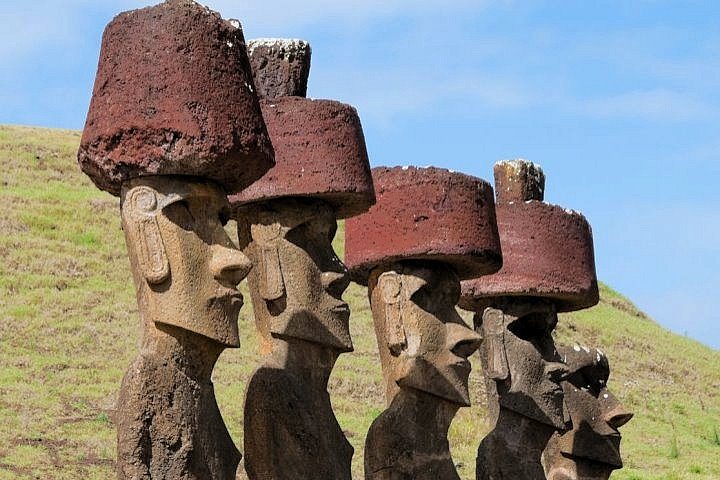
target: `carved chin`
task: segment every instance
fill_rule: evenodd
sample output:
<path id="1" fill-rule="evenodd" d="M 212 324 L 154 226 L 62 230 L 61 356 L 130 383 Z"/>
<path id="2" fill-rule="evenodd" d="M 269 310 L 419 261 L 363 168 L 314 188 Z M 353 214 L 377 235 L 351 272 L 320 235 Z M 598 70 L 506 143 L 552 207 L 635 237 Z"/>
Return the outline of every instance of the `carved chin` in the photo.
<path id="1" fill-rule="evenodd" d="M 411 388 L 428 393 L 460 406 L 470 406 L 470 399 L 468 383 L 469 367 L 452 365 L 439 368 L 421 357 L 414 357 L 406 360 L 405 365 L 398 370 L 401 375 L 397 382 L 401 388 Z"/>
<path id="2" fill-rule="evenodd" d="M 568 469 L 564 467 L 556 468 L 551 469 L 547 476 L 548 480 L 578 480 L 577 474 Z"/>

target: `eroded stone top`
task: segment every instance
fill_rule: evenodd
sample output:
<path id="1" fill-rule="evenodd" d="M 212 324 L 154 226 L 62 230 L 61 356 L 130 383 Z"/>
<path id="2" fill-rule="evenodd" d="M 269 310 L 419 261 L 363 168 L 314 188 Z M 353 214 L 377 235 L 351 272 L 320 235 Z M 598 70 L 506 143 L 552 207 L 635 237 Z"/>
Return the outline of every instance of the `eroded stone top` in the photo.
<path id="1" fill-rule="evenodd" d="M 305 97 L 307 92 L 307 85 L 311 62 L 311 49 L 308 42 L 300 39 L 260 38 L 248 41 L 247 49 L 253 71 L 255 84 L 261 97 L 274 98 L 286 96 L 298 96 Z"/>
<path id="2" fill-rule="evenodd" d="M 540 166 L 527 160 L 521 159 L 515 159 L 513 160 L 504 160 L 496 163 L 494 167 L 494 172 L 496 196 L 497 202 L 526 201 L 535 200 L 540 201 L 544 200 L 545 176 Z"/>

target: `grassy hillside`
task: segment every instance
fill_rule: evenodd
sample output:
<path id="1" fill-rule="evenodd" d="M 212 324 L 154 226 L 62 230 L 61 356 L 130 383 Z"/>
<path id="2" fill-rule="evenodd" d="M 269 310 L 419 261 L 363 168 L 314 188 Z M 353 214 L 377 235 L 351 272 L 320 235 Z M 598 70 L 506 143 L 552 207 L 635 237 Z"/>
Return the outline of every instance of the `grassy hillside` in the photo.
<path id="1" fill-rule="evenodd" d="M 98 480 L 113 478 L 115 432 L 113 422 L 116 393 L 125 368 L 137 353 L 138 319 L 119 218 L 118 200 L 96 189 L 78 169 L 74 156 L 79 142 L 79 132 L 5 126 L 0 126 L 0 387 L 0 480 L 41 478 Z M 623 428 L 626 468 L 612 476 L 616 479 L 720 479 L 720 353 L 660 327 L 615 291 L 603 286 L 601 303 L 593 309 L 561 317 L 557 342 L 578 341 L 605 349 L 612 365 L 611 387 L 637 415 Z M 355 449 L 355 478 L 361 478 L 363 443 L 368 426 L 383 407 L 379 362 L 365 290 L 353 284 L 345 295 L 353 311 L 351 323 L 356 352 L 342 356 L 330 382 L 335 410 Z M 249 300 L 241 315 L 242 348 L 224 352 L 213 375 L 222 413 L 237 444 L 242 447 L 242 411 L 244 384 L 258 360 Z M 473 479 L 475 448 L 486 431 L 479 360 L 471 378 L 474 407 L 461 411 L 451 429 L 453 454 L 463 478 Z"/>

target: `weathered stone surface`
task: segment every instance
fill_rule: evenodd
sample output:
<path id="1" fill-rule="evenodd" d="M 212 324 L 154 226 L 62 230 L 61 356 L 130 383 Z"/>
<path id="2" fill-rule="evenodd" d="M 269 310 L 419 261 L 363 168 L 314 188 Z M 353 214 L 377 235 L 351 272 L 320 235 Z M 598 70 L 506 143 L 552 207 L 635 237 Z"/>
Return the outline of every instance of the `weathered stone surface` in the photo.
<path id="1" fill-rule="evenodd" d="M 632 418 L 632 413 L 626 410 L 607 387 L 609 375 L 609 363 L 604 353 L 598 349 L 576 345 L 572 347 L 560 347 L 559 350 L 570 371 L 563 384 L 564 402 L 572 422 L 572 429 L 566 432 L 558 432 L 551 438 L 543 455 L 545 470 L 548 480 L 607 480 L 614 469 L 622 468 L 622 461 L 619 448 L 621 439 L 618 429 Z"/>
<path id="2" fill-rule="evenodd" d="M 346 221 L 346 261 L 354 281 L 365 285 L 372 269 L 381 264 L 406 259 L 433 260 L 451 265 L 461 279 L 472 278 L 497 271 L 502 262 L 495 212 L 492 187 L 481 179 L 439 168 L 395 167 L 379 167 L 372 170 L 377 202 L 369 211 Z"/>
<path id="3" fill-rule="evenodd" d="M 338 218 L 346 218 L 367 210 L 375 201 L 373 186 L 363 132 L 356 110 L 351 106 L 328 100 L 316 100 L 294 97 L 286 97 L 262 102 L 262 110 L 276 153 L 276 166 L 250 187 L 230 197 L 232 205 L 243 205 L 285 197 L 298 197 L 322 199 L 334 207 Z"/>
<path id="4" fill-rule="evenodd" d="M 450 266 L 435 262 L 404 261 L 400 263 L 385 264 L 373 270 L 369 279 L 370 300 L 387 391 L 388 408 L 373 423 L 368 433 L 365 450 L 365 479 L 383 479 L 446 480 L 459 479 L 450 453 L 447 434 L 451 422 L 459 408 L 470 404 L 468 385 L 470 366 L 468 358 L 478 347 L 481 338 L 465 325 L 455 308 L 459 293 L 459 279 Z"/>
<path id="5" fill-rule="evenodd" d="M 495 298 L 482 312 L 475 315 L 475 327 L 483 339 L 480 351 L 485 378 L 496 386 L 489 390 L 491 410 L 498 412 L 494 429 L 484 438 L 479 446 L 476 467 L 476 479 L 483 480 L 510 478 L 520 480 L 533 480 L 545 478 L 541 461 L 542 453 L 555 430 L 563 430 L 567 428 L 563 410 L 563 393 L 559 383 L 568 370 L 555 348 L 551 333 L 557 322 L 556 310 L 553 304 L 544 299 Z"/>
<path id="6" fill-rule="evenodd" d="M 518 159 L 497 162 L 494 167 L 494 171 L 496 198 L 497 203 L 506 202 L 523 202 L 532 200 L 543 201 L 544 197 L 545 180 L 545 176 L 540 166 L 526 160 Z"/>
<path id="7" fill-rule="evenodd" d="M 502 296 L 524 296 L 548 298 L 560 312 L 578 310 L 597 304 L 599 297 L 595 268 L 592 232 L 587 220 L 579 213 L 535 200 L 529 201 L 499 201 L 496 206 L 497 222 L 503 254 L 503 266 L 497 273 L 463 282 L 463 289 L 460 306 L 469 310 L 481 311 L 487 299 Z M 523 168 L 513 170 L 521 177 L 525 175 Z M 513 183 L 506 178 L 505 182 Z M 498 191 L 502 186 L 497 184 Z"/>
<path id="8" fill-rule="evenodd" d="M 119 479 L 171 478 L 181 480 L 234 480 L 240 456 L 225 427 L 216 404 L 211 375 L 216 360 L 225 347 L 238 345 L 237 317 L 242 304 L 242 296 L 235 286 L 247 275 L 251 265 L 247 257 L 234 246 L 224 230 L 222 221 L 229 207 L 224 193 L 217 185 L 197 179 L 174 177 L 142 177 L 125 183 L 122 192 L 122 219 L 143 327 L 141 353 L 126 372 L 119 396 L 116 422 L 118 426 L 118 451 L 117 470 Z"/>
<path id="9" fill-rule="evenodd" d="M 237 217 L 239 243 L 255 265 L 248 279 L 257 326 L 261 336 L 261 348 L 266 357 L 247 387 L 244 411 L 245 468 L 249 479 L 351 479 L 350 467 L 353 450 L 335 419 L 327 390 L 328 379 L 337 357 L 353 348 L 349 330 L 350 310 L 341 297 L 350 282 L 347 269 L 334 252 L 331 244 L 337 226 L 335 209 L 322 200 L 287 198 L 251 205 L 240 210 Z"/>
<path id="10" fill-rule="evenodd" d="M 130 366 L 123 380 L 118 398 L 117 425 L 117 462 L 118 480 L 159 478 L 186 480 L 216 479 L 234 480 L 241 456 L 231 438 L 219 412 L 211 379 L 211 370 L 223 348 L 209 340 L 173 327 L 162 327 L 163 335 L 158 335 L 150 352 L 142 352 Z"/>
<path id="11" fill-rule="evenodd" d="M 119 14 L 106 28 L 91 102 L 78 154 L 80 166 L 99 188 L 117 195 L 123 182 L 136 177 L 150 175 L 191 175 L 215 180 L 229 192 L 238 191 L 262 176 L 273 164 L 273 152 L 256 96 L 242 31 L 210 10 L 190 0 L 170 0 L 155 6 Z"/>
<path id="12" fill-rule="evenodd" d="M 311 63 L 311 49 L 308 42 L 296 39 L 263 38 L 248 40 L 247 49 L 258 95 L 269 99 L 287 96 L 294 96 L 305 97 L 307 92 L 307 85 Z"/>
<path id="13" fill-rule="evenodd" d="M 335 417 L 327 390 L 328 379 L 339 352 L 313 343 L 297 339 L 285 341 L 273 339 L 273 353 L 261 367 L 255 371 L 247 387 L 244 411 L 244 433 L 245 469 L 249 480 L 273 479 L 278 480 L 323 480 L 328 479 L 351 480 L 351 463 L 354 450 L 346 438 Z"/>
<path id="14" fill-rule="evenodd" d="M 503 265 L 500 271 L 492 275 L 463 282 L 460 306 L 475 311 L 475 329 L 481 333 L 483 340 L 480 350 L 488 393 L 491 417 L 495 420 L 494 428 L 482 441 L 478 450 L 476 476 L 478 480 L 505 478 L 533 480 L 545 477 L 542 460 L 543 451 L 556 430 L 561 432 L 569 428 L 563 407 L 563 389 L 559 383 L 569 371 L 555 348 L 552 332 L 557 323 L 557 312 L 581 309 L 598 303 L 598 295 L 591 230 L 586 220 L 578 213 L 543 203 L 544 177 L 539 167 L 526 161 L 499 162 L 495 169 L 496 187 L 498 193 L 497 218 L 503 254 Z"/>

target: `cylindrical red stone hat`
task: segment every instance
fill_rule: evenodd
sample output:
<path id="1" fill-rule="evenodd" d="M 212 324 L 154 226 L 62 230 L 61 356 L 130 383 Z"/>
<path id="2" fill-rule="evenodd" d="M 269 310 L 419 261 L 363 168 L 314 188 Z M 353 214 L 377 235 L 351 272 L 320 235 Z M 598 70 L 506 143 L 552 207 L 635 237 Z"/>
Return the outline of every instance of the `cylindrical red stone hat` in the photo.
<path id="1" fill-rule="evenodd" d="M 307 99 L 302 97 L 282 97 L 262 102 L 262 110 L 276 155 L 276 165 L 259 180 L 244 190 L 230 197 L 231 204 L 236 207 L 286 197 L 319 198 L 331 204 L 337 211 L 338 218 L 347 218 L 367 210 L 376 201 L 363 132 L 358 114 L 353 107 L 336 101 Z"/>
<path id="2" fill-rule="evenodd" d="M 584 216 L 577 212 L 543 202 L 544 176 L 538 166 L 526 161 L 515 160 L 497 163 L 495 167 L 496 188 L 500 190 L 502 185 L 506 185 L 496 205 L 497 221 L 503 252 L 503 265 L 501 270 L 495 274 L 462 282 L 462 294 L 459 306 L 471 310 L 475 310 L 486 304 L 489 298 L 518 296 L 546 298 L 553 301 L 560 312 L 574 311 L 595 305 L 599 299 L 591 228 Z"/>
<path id="3" fill-rule="evenodd" d="M 78 154 L 80 166 L 99 188 L 118 195 L 122 183 L 136 177 L 150 175 L 189 175 L 214 180 L 230 192 L 238 191 L 262 176 L 273 164 L 273 151 L 254 89 L 252 75 L 243 35 L 239 25 L 223 20 L 220 15 L 190 0 L 170 0 L 155 6 L 122 13 L 113 19 L 105 29 L 93 94 Z"/>
<path id="4" fill-rule="evenodd" d="M 345 222 L 345 262 L 354 281 L 366 285 L 371 270 L 379 265 L 404 260 L 432 260 L 450 264 L 462 280 L 496 272 L 503 263 L 496 221 L 492 186 L 481 179 L 441 168 L 393 167 L 379 167 L 371 170 L 378 202 L 366 212 Z"/>

